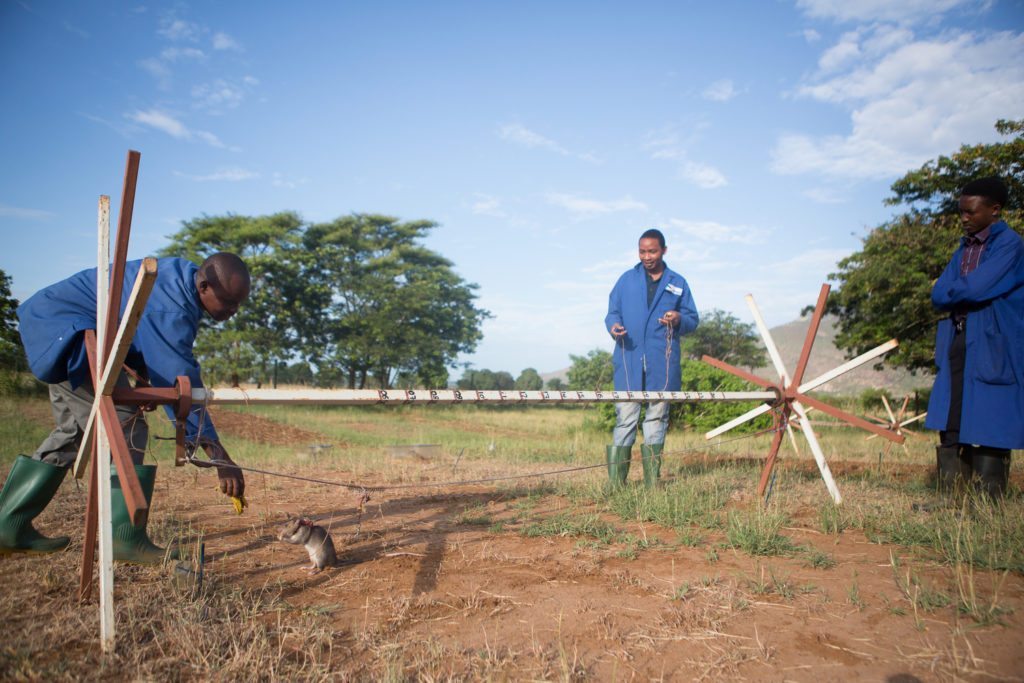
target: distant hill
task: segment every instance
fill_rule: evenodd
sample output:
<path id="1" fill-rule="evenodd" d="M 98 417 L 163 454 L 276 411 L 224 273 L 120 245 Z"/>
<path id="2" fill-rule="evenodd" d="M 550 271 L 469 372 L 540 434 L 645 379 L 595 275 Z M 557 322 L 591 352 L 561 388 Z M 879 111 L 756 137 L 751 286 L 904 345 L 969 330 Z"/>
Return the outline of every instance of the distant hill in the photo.
<path id="1" fill-rule="evenodd" d="M 931 387 L 932 375 L 919 372 L 916 376 L 901 368 L 894 368 L 883 365 L 880 370 L 874 370 L 874 363 L 868 363 L 825 384 L 818 391 L 837 394 L 856 395 L 868 388 L 886 388 L 893 394 L 898 396 L 913 392 L 913 389 Z M 836 317 L 827 315 L 822 320 L 812 349 L 804 379 L 811 379 L 846 362 L 848 358 L 843 350 L 836 347 L 834 342 L 836 334 Z M 771 335 L 779 351 L 786 368 L 791 374 L 796 366 L 810 322 L 810 315 L 770 329 Z M 754 374 L 774 380 L 778 376 L 771 365 L 754 370 Z M 878 339 L 880 345 L 888 339 Z"/>
<path id="2" fill-rule="evenodd" d="M 874 370 L 875 363 L 869 363 L 828 382 L 817 390 L 825 393 L 856 395 L 868 388 L 884 388 L 897 397 L 910 393 L 916 389 L 931 387 L 932 375 L 919 372 L 916 376 L 901 368 L 894 368 L 883 365 L 881 370 Z M 809 380 L 840 365 L 848 360 L 844 351 L 835 346 L 836 317 L 825 315 L 819 328 L 804 377 Z M 791 374 L 796 366 L 810 322 L 810 315 L 769 329 L 787 370 Z M 773 380 L 777 379 L 777 374 L 771 365 L 753 370 L 754 374 Z M 560 370 L 539 374 L 545 382 L 556 376 L 566 382 L 568 367 Z M 879 344 L 889 340 L 880 339 Z"/>

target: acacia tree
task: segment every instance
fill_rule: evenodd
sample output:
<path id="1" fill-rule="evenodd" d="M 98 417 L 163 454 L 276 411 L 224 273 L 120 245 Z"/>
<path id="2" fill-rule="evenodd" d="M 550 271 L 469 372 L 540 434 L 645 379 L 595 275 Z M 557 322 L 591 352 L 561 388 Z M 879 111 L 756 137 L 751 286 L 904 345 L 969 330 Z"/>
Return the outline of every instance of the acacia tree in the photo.
<path id="1" fill-rule="evenodd" d="M 933 368 L 935 323 L 944 315 L 932 308 L 930 294 L 932 285 L 944 269 L 962 234 L 957 209 L 960 188 L 974 178 L 996 175 L 1004 179 L 1010 190 L 1010 198 L 1003 212 L 1004 219 L 1019 232 L 1022 228 L 1024 189 L 1024 120 L 1012 121 L 999 120 L 995 127 L 1000 134 L 1013 137 L 1005 142 L 966 146 L 949 156 L 942 156 L 905 175 L 892 185 L 893 195 L 884 201 L 890 205 L 908 205 L 908 210 L 874 229 L 864 238 L 862 249 L 839 262 L 839 271 L 829 276 L 841 285 L 829 297 L 828 310 L 839 317 L 836 344 L 852 354 L 861 353 L 892 337 L 899 338 L 900 346 L 887 357 L 886 363 L 914 370 Z"/>
<path id="2" fill-rule="evenodd" d="M 302 236 L 300 253 L 306 296 L 297 326 L 302 354 L 321 369 L 335 365 L 348 387 L 365 387 L 370 379 L 380 386 L 387 388 L 398 374 L 407 379 L 415 377 L 424 385 L 443 386 L 458 354 L 473 351 L 482 336 L 480 326 L 489 313 L 474 306 L 476 285 L 464 281 L 453 271 L 453 263 L 418 243 L 436 224 L 426 220 L 402 222 L 389 216 L 355 214 L 308 227 Z"/>
<path id="3" fill-rule="evenodd" d="M 295 345 L 297 318 L 302 314 L 298 305 L 307 296 L 297 260 L 292 256 L 297 246 L 302 224 L 301 219 L 294 212 L 282 212 L 270 215 L 253 217 L 230 214 L 222 216 L 204 216 L 185 222 L 180 230 L 169 238 L 171 243 L 159 252 L 163 256 L 178 256 L 200 263 L 213 253 L 224 251 L 236 253 L 247 263 L 252 281 L 250 297 L 231 320 L 218 324 L 204 318 L 195 347 L 196 355 L 203 365 L 205 374 L 215 379 L 236 381 L 253 377 L 259 381 L 268 380 L 276 384 L 276 370 L 291 358 Z"/>

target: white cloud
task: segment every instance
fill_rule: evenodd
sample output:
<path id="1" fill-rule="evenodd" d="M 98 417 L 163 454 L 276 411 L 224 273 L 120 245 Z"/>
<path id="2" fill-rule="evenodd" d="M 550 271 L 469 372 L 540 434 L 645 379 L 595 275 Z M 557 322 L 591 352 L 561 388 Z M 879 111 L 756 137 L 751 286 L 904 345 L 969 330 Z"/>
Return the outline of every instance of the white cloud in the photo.
<path id="1" fill-rule="evenodd" d="M 817 31 L 813 29 L 805 29 L 802 34 L 807 43 L 811 43 L 816 42 L 822 38 L 821 34 Z"/>
<path id="2" fill-rule="evenodd" d="M 185 125 L 173 117 L 157 110 L 152 110 L 142 111 L 136 110 L 135 112 L 125 115 L 131 120 L 158 130 L 179 139 L 191 139 L 191 134 L 185 126 Z"/>
<path id="3" fill-rule="evenodd" d="M 686 162 L 683 166 L 680 171 L 682 177 L 689 182 L 703 189 L 711 189 L 721 187 L 727 185 L 727 181 L 724 175 L 720 171 L 713 167 L 708 165 L 695 162 Z"/>
<path id="4" fill-rule="evenodd" d="M 221 78 L 211 83 L 206 83 L 193 86 L 191 92 L 194 107 L 214 113 L 218 113 L 238 107 L 244 100 L 246 93 L 245 88 L 229 83 Z"/>
<path id="5" fill-rule="evenodd" d="M 209 145 L 216 148 L 225 148 L 226 146 L 217 136 L 212 133 L 205 131 L 194 131 L 194 136 L 205 142 Z"/>
<path id="6" fill-rule="evenodd" d="M 241 168 L 234 167 L 222 169 L 210 174 L 204 175 L 196 175 L 175 171 L 174 174 L 197 182 L 237 182 L 259 178 L 260 174 L 250 170 Z"/>
<path id="7" fill-rule="evenodd" d="M 205 53 L 200 49 L 189 47 L 180 48 L 176 47 L 169 47 L 161 51 L 160 57 L 161 61 L 173 63 L 182 60 L 202 60 L 206 58 Z"/>
<path id="8" fill-rule="evenodd" d="M 307 178 L 290 178 L 279 172 L 274 172 L 272 175 L 272 186 L 290 189 L 294 189 L 309 182 Z"/>
<path id="9" fill-rule="evenodd" d="M 990 4 L 989 0 L 797 0 L 796 6 L 811 18 L 830 19 L 841 22 L 892 22 L 904 24 L 922 20 L 928 20 L 956 8 L 976 8 L 983 9 Z"/>
<path id="10" fill-rule="evenodd" d="M 574 153 L 559 143 L 518 123 L 500 125 L 499 132 L 500 139 L 531 149 L 544 149 L 565 156 L 572 156 L 588 163 L 599 164 L 603 161 L 592 152 L 580 153 Z"/>
<path id="11" fill-rule="evenodd" d="M 164 17 L 158 30 L 158 34 L 172 41 L 197 41 L 202 31 L 200 25 L 171 17 Z"/>
<path id="12" fill-rule="evenodd" d="M 240 51 L 241 47 L 236 40 L 226 33 L 218 32 L 213 35 L 212 43 L 215 50 L 229 50 Z"/>
<path id="13" fill-rule="evenodd" d="M 767 230 L 744 225 L 730 226 L 712 221 L 697 221 L 678 219 L 671 219 L 667 222 L 671 227 L 681 231 L 686 238 L 686 243 L 691 243 L 695 240 L 701 242 L 743 244 L 754 244 L 763 243 L 767 234 Z"/>
<path id="14" fill-rule="evenodd" d="M 137 110 L 124 116 L 130 120 L 143 125 L 165 133 L 175 138 L 186 140 L 198 139 L 214 147 L 221 148 L 226 147 L 214 134 L 204 131 L 191 131 L 180 121 L 167 113 L 154 109 L 145 111 Z"/>
<path id="15" fill-rule="evenodd" d="M 678 126 L 669 126 L 656 131 L 648 132 L 641 147 L 650 153 L 651 158 L 679 162 L 679 177 L 694 185 L 706 189 L 720 187 L 728 184 L 724 174 L 713 166 L 688 159 L 687 147 L 698 139 L 702 130 L 708 126 L 704 123 L 700 122 L 686 128 L 685 138 L 680 134 Z"/>
<path id="16" fill-rule="evenodd" d="M 548 193 L 545 197 L 548 203 L 565 209 L 579 218 L 583 218 L 623 211 L 646 211 L 648 207 L 644 203 L 634 200 L 629 196 L 619 199 L 602 201 L 565 193 Z"/>
<path id="17" fill-rule="evenodd" d="M 27 208 L 16 207 L 0 203 L 0 216 L 26 220 L 32 220 L 36 221 L 47 220 L 53 218 L 55 214 L 51 212 L 43 210 Z"/>
<path id="18" fill-rule="evenodd" d="M 835 271 L 838 262 L 849 255 L 849 251 L 840 249 L 810 249 L 783 260 L 764 265 L 763 268 L 782 277 L 792 273 L 808 274 L 812 275 L 816 274 L 823 279 L 831 272 Z"/>
<path id="19" fill-rule="evenodd" d="M 982 36 L 959 32 L 945 33 L 935 38 L 915 40 L 905 31 L 880 27 L 859 33 L 855 39 L 861 56 L 834 73 L 824 69 L 797 90 L 796 97 L 804 97 L 850 109 L 851 132 L 817 137 L 792 131 L 780 136 L 773 152 L 773 171 L 785 174 L 814 173 L 843 178 L 882 179 L 899 175 L 939 155 L 951 153 L 961 145 L 997 140 L 993 125 L 997 119 L 1017 117 L 1024 98 L 1024 34 L 1005 32 Z M 984 93 L 978 97 L 965 97 L 964 93 Z"/>
<path id="20" fill-rule="evenodd" d="M 861 55 L 859 43 L 859 34 L 855 32 L 850 32 L 842 35 L 839 42 L 824 52 L 819 59 L 818 63 L 819 69 L 824 72 L 830 72 L 845 66 L 850 63 L 856 61 Z"/>
<path id="21" fill-rule="evenodd" d="M 715 82 L 708 86 L 702 94 L 705 99 L 718 102 L 725 102 L 734 98 L 738 93 L 732 81 L 728 79 L 724 79 Z"/>
<path id="22" fill-rule="evenodd" d="M 146 71 L 156 78 L 161 89 L 168 89 L 172 73 L 170 69 L 161 61 L 157 58 L 147 58 L 138 62 L 139 67 Z"/>
<path id="23" fill-rule="evenodd" d="M 500 138 L 528 148 L 540 148 L 549 150 L 564 155 L 569 155 L 568 151 L 556 142 L 517 123 L 500 126 Z"/>
<path id="24" fill-rule="evenodd" d="M 501 202 L 499 198 L 488 195 L 478 194 L 478 199 L 472 204 L 471 209 L 472 213 L 478 215 L 485 215 L 495 217 L 506 217 L 505 213 L 501 208 Z"/>

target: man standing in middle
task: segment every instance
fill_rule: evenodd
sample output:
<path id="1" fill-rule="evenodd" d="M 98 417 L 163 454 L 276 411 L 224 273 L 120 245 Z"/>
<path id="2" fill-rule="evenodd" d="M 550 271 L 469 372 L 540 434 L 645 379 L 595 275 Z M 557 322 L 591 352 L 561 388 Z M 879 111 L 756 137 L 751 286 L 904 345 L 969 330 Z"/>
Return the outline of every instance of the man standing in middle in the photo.
<path id="1" fill-rule="evenodd" d="M 659 230 L 649 229 L 639 239 L 639 263 L 620 277 L 610 294 L 608 313 L 605 319 L 606 328 L 617 342 L 613 357 L 615 390 L 639 392 L 677 391 L 681 390 L 680 336 L 693 331 L 698 325 L 698 316 L 687 282 L 682 276 L 668 268 L 663 259 L 667 249 L 664 236 Z M 633 402 L 618 402 L 616 406 L 616 424 L 613 434 L 613 445 L 607 447 L 606 457 L 612 485 L 622 485 L 628 477 L 631 448 L 635 441 L 641 405 Z M 669 403 L 662 401 L 647 402 L 643 428 L 642 459 L 645 485 L 652 488 L 660 475 L 661 458 L 669 416 Z"/>

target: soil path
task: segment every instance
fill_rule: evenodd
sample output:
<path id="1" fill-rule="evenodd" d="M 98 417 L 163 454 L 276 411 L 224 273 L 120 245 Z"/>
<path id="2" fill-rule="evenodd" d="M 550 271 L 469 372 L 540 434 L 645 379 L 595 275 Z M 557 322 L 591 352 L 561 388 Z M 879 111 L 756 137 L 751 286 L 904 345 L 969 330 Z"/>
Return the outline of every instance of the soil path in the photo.
<path id="1" fill-rule="evenodd" d="M 526 497 L 526 491 L 506 493 L 479 487 L 439 493 L 428 489 L 376 496 L 360 513 L 357 495 L 320 485 L 275 481 L 250 477 L 252 509 L 236 518 L 215 492 L 170 483 L 167 500 L 172 514 L 205 525 L 209 574 L 221 583 L 277 588 L 292 610 L 329 614 L 330 629 L 347 635 L 339 669 L 358 676 L 378 676 L 384 654 L 407 675 L 486 676 L 510 674 L 515 678 L 592 678 L 596 680 L 953 680 L 1019 680 L 1024 664 L 1024 579 L 1010 574 L 1001 585 L 1002 624 L 981 628 L 950 606 L 917 614 L 897 582 L 893 559 L 912 555 L 908 549 L 869 542 L 859 531 L 830 536 L 798 525 L 785 531 L 795 544 L 816 549 L 836 562 L 831 568 L 808 567 L 806 556 L 758 558 L 716 546 L 724 535 L 708 531 L 691 547 L 679 544 L 675 533 L 655 525 L 605 520 L 645 543 L 645 549 L 556 535 L 530 537 L 521 515 L 525 506 L 534 520 L 558 515 L 569 503 L 554 495 Z M 275 542 L 277 525 L 292 515 L 308 515 L 331 531 L 342 564 L 316 575 L 307 574 L 304 548 Z M 923 586 L 950 584 L 950 569 L 915 560 L 914 573 Z M 792 510 L 793 519 L 815 519 L 815 510 Z M 977 577 L 982 591 L 999 577 Z"/>

